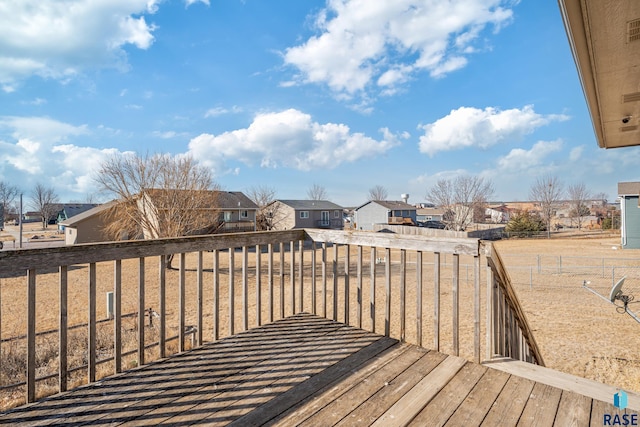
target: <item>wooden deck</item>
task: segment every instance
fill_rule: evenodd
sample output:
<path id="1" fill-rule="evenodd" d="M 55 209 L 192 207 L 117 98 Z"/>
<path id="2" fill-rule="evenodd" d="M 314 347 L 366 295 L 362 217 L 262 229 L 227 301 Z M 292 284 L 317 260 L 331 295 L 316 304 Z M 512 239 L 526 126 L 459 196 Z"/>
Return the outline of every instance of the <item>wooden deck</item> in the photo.
<path id="1" fill-rule="evenodd" d="M 622 414 L 613 405 L 458 358 L 406 344 L 333 321 L 306 314 L 299 314 L 92 384 L 13 410 L 0 416 L 0 423 L 15 425 L 185 425 L 279 425 L 294 426 L 367 425 L 386 426 L 403 425 L 502 426 L 603 425 L 603 414 Z"/>

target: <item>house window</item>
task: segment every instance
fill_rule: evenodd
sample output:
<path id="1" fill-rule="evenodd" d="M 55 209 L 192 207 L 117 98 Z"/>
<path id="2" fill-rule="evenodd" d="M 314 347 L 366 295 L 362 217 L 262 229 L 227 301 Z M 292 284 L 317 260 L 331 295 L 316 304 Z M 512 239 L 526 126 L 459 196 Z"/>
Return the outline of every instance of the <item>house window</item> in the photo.
<path id="1" fill-rule="evenodd" d="M 240 211 L 240 217 L 243 218 L 248 218 L 248 211 L 246 210 L 242 210 L 244 211 Z"/>
<path id="2" fill-rule="evenodd" d="M 334 213 L 334 218 L 339 218 L 340 216 L 340 214 L 338 210 L 335 210 Z"/>
<path id="3" fill-rule="evenodd" d="M 309 218 L 309 211 L 300 211 L 300 218 L 303 219 Z"/>
<path id="4" fill-rule="evenodd" d="M 224 221 L 226 222 L 230 222 L 232 219 L 232 212 L 224 212 Z"/>

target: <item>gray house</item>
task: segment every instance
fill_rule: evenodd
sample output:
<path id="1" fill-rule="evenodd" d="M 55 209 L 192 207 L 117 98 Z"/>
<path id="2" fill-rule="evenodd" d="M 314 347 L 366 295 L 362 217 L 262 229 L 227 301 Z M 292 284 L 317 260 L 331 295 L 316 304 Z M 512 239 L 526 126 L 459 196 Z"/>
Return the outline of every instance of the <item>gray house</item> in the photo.
<path id="1" fill-rule="evenodd" d="M 373 224 L 411 225 L 416 225 L 417 215 L 417 211 L 416 207 L 402 201 L 383 201 L 377 200 L 375 201 L 369 201 L 355 209 L 355 215 L 356 229 L 361 230 L 373 230 Z"/>
<path id="2" fill-rule="evenodd" d="M 83 243 L 93 243 L 102 242 L 110 240 L 103 231 L 105 224 L 105 218 L 102 214 L 114 205 L 116 201 L 111 202 L 93 207 L 78 214 L 62 220 L 58 223 L 59 229 L 64 230 L 65 240 L 65 245 L 71 245 Z"/>
<path id="3" fill-rule="evenodd" d="M 342 230 L 344 226 L 343 213 L 343 207 L 326 200 L 276 200 L 266 207 L 267 212 L 270 212 L 273 217 L 273 223 L 272 225 L 274 230 L 284 230 L 296 228 L 320 228 Z"/>
<path id="4" fill-rule="evenodd" d="M 620 182 L 618 185 L 618 195 L 620 198 L 621 220 L 621 245 L 623 249 L 640 249 L 640 182 Z"/>

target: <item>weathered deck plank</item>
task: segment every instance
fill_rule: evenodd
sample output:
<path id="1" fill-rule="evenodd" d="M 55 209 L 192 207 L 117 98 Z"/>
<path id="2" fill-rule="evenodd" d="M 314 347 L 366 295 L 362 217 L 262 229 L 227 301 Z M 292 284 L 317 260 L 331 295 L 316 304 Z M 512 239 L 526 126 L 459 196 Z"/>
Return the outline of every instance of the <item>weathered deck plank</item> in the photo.
<path id="1" fill-rule="evenodd" d="M 270 419 L 265 416 L 263 408 L 253 412 L 249 415 L 258 420 L 270 420 L 265 425 L 269 426 L 273 425 L 284 426 L 296 426 L 301 422 L 308 418 L 329 404 L 335 399 L 341 396 L 355 384 L 365 380 L 369 376 L 388 363 L 396 363 L 397 358 L 401 356 L 412 347 L 405 345 L 397 344 L 373 357 L 368 363 L 356 367 L 348 373 L 348 380 L 340 378 L 335 382 L 327 384 L 315 394 L 309 396 L 299 402 L 297 406 L 291 407 L 279 412 L 273 412 L 277 417 Z M 246 417 L 237 421 L 246 422 Z"/>
<path id="2" fill-rule="evenodd" d="M 527 379 L 515 376 L 511 376 L 481 425 L 484 426 L 516 425 L 521 416 L 535 383 Z"/>
<path id="3" fill-rule="evenodd" d="M 502 390 L 508 379 L 509 375 L 499 371 L 489 369 L 485 373 L 462 403 L 447 422 L 444 426 L 459 426 L 466 425 L 471 426 L 480 425 L 489 410 Z"/>
<path id="4" fill-rule="evenodd" d="M 469 362 L 460 358 L 406 344 L 330 320 L 307 314 L 299 314 L 142 367 L 8 412 L 0 415 L 0 423 L 20 426 L 49 425 L 215 425 L 256 426 L 264 425 L 293 426 L 409 425 L 528 426 L 603 425 L 604 417 L 626 414 L 609 403 L 535 380 L 535 369 L 525 377 Z M 545 383 L 550 374 L 544 370 Z"/>
<path id="5" fill-rule="evenodd" d="M 376 393 L 367 398 L 363 396 L 359 399 L 363 402 L 352 412 L 347 416 L 345 416 L 337 426 L 358 426 L 370 424 L 372 423 L 392 406 L 406 393 L 442 362 L 445 358 L 443 354 L 435 352 L 429 352 L 405 370 L 393 380 L 389 381 L 385 381 L 382 388 Z"/>
<path id="6" fill-rule="evenodd" d="M 412 348 L 393 360 L 393 363 L 388 363 L 368 377 L 357 383 L 355 383 L 350 380 L 351 386 L 348 391 L 339 396 L 333 398 L 330 403 L 317 412 L 312 416 L 295 424 L 301 426 L 316 426 L 320 424 L 327 426 L 337 424 L 347 415 L 373 395 L 378 391 L 386 386 L 405 370 L 425 355 L 426 350 Z"/>
<path id="7" fill-rule="evenodd" d="M 449 356 L 404 395 L 390 408 L 371 425 L 374 426 L 403 426 L 409 423 L 444 386 L 455 376 L 465 363 L 464 359 L 457 357 Z"/>
<path id="8" fill-rule="evenodd" d="M 518 426 L 526 427 L 524 426 L 538 427 L 553 426 L 559 402 L 562 394 L 562 390 L 540 383 L 536 383 L 529 397 L 529 399 L 518 422 Z"/>
<path id="9" fill-rule="evenodd" d="M 409 425 L 417 427 L 428 425 L 431 426 L 443 426 L 460 405 L 487 370 L 479 364 L 467 363 L 453 379 L 447 385 L 412 421 Z"/>

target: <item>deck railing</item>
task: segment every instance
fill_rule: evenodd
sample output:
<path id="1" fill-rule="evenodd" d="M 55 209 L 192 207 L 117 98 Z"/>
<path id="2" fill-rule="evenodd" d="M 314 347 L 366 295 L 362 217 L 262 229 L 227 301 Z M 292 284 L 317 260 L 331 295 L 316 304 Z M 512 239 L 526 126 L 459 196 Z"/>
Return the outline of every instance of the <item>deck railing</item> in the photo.
<path id="1" fill-rule="evenodd" d="M 116 373 L 187 348 L 187 334 L 193 333 L 195 347 L 298 312 L 305 311 L 420 345 L 481 361 L 482 346 L 486 348 L 485 359 L 506 356 L 539 364 L 544 362 L 498 255 L 490 243 L 482 243 L 478 239 L 434 238 L 378 233 L 312 229 L 274 232 L 258 232 L 140 241 L 80 245 L 55 248 L 0 252 L 0 294 L 3 310 L 7 307 L 5 295 L 10 289 L 26 285 L 24 302 L 16 298 L 10 305 L 24 306 L 26 376 L 3 388 L 24 386 L 26 402 L 31 402 L 45 393 L 36 391 L 37 381 L 57 381 L 57 391 L 67 390 L 71 373 L 86 370 L 85 382 L 96 382 L 98 365 L 110 363 L 112 370 L 99 376 Z M 79 304 L 77 295 L 70 302 L 69 291 L 72 274 L 74 289 L 84 293 L 86 336 L 85 363 L 71 369 L 69 365 L 69 307 Z M 52 362 L 37 356 L 38 332 L 50 328 L 43 319 L 51 307 L 57 307 L 58 343 L 56 373 L 52 374 L 43 369 Z M 113 292 L 113 311 L 111 349 L 97 343 L 99 330 L 105 323 L 97 316 L 98 288 Z M 481 325 L 481 259 L 484 255 L 487 261 L 486 322 Z M 135 306 L 136 325 L 124 327 L 123 298 Z M 38 290 L 57 286 L 57 301 L 37 302 Z M 0 332 L 7 333 L 9 322 L 21 323 L 0 311 Z M 123 343 L 123 332 L 135 333 L 135 348 L 127 350 Z M 486 333 L 486 342 L 480 340 L 483 327 Z M 153 328 L 144 327 L 151 320 L 154 315 Z M 84 269 L 87 276 L 77 278 Z M 166 269 L 169 261 L 174 269 Z M 451 287 L 442 284 L 450 280 Z M 168 344 L 177 341 L 173 348 Z"/>

